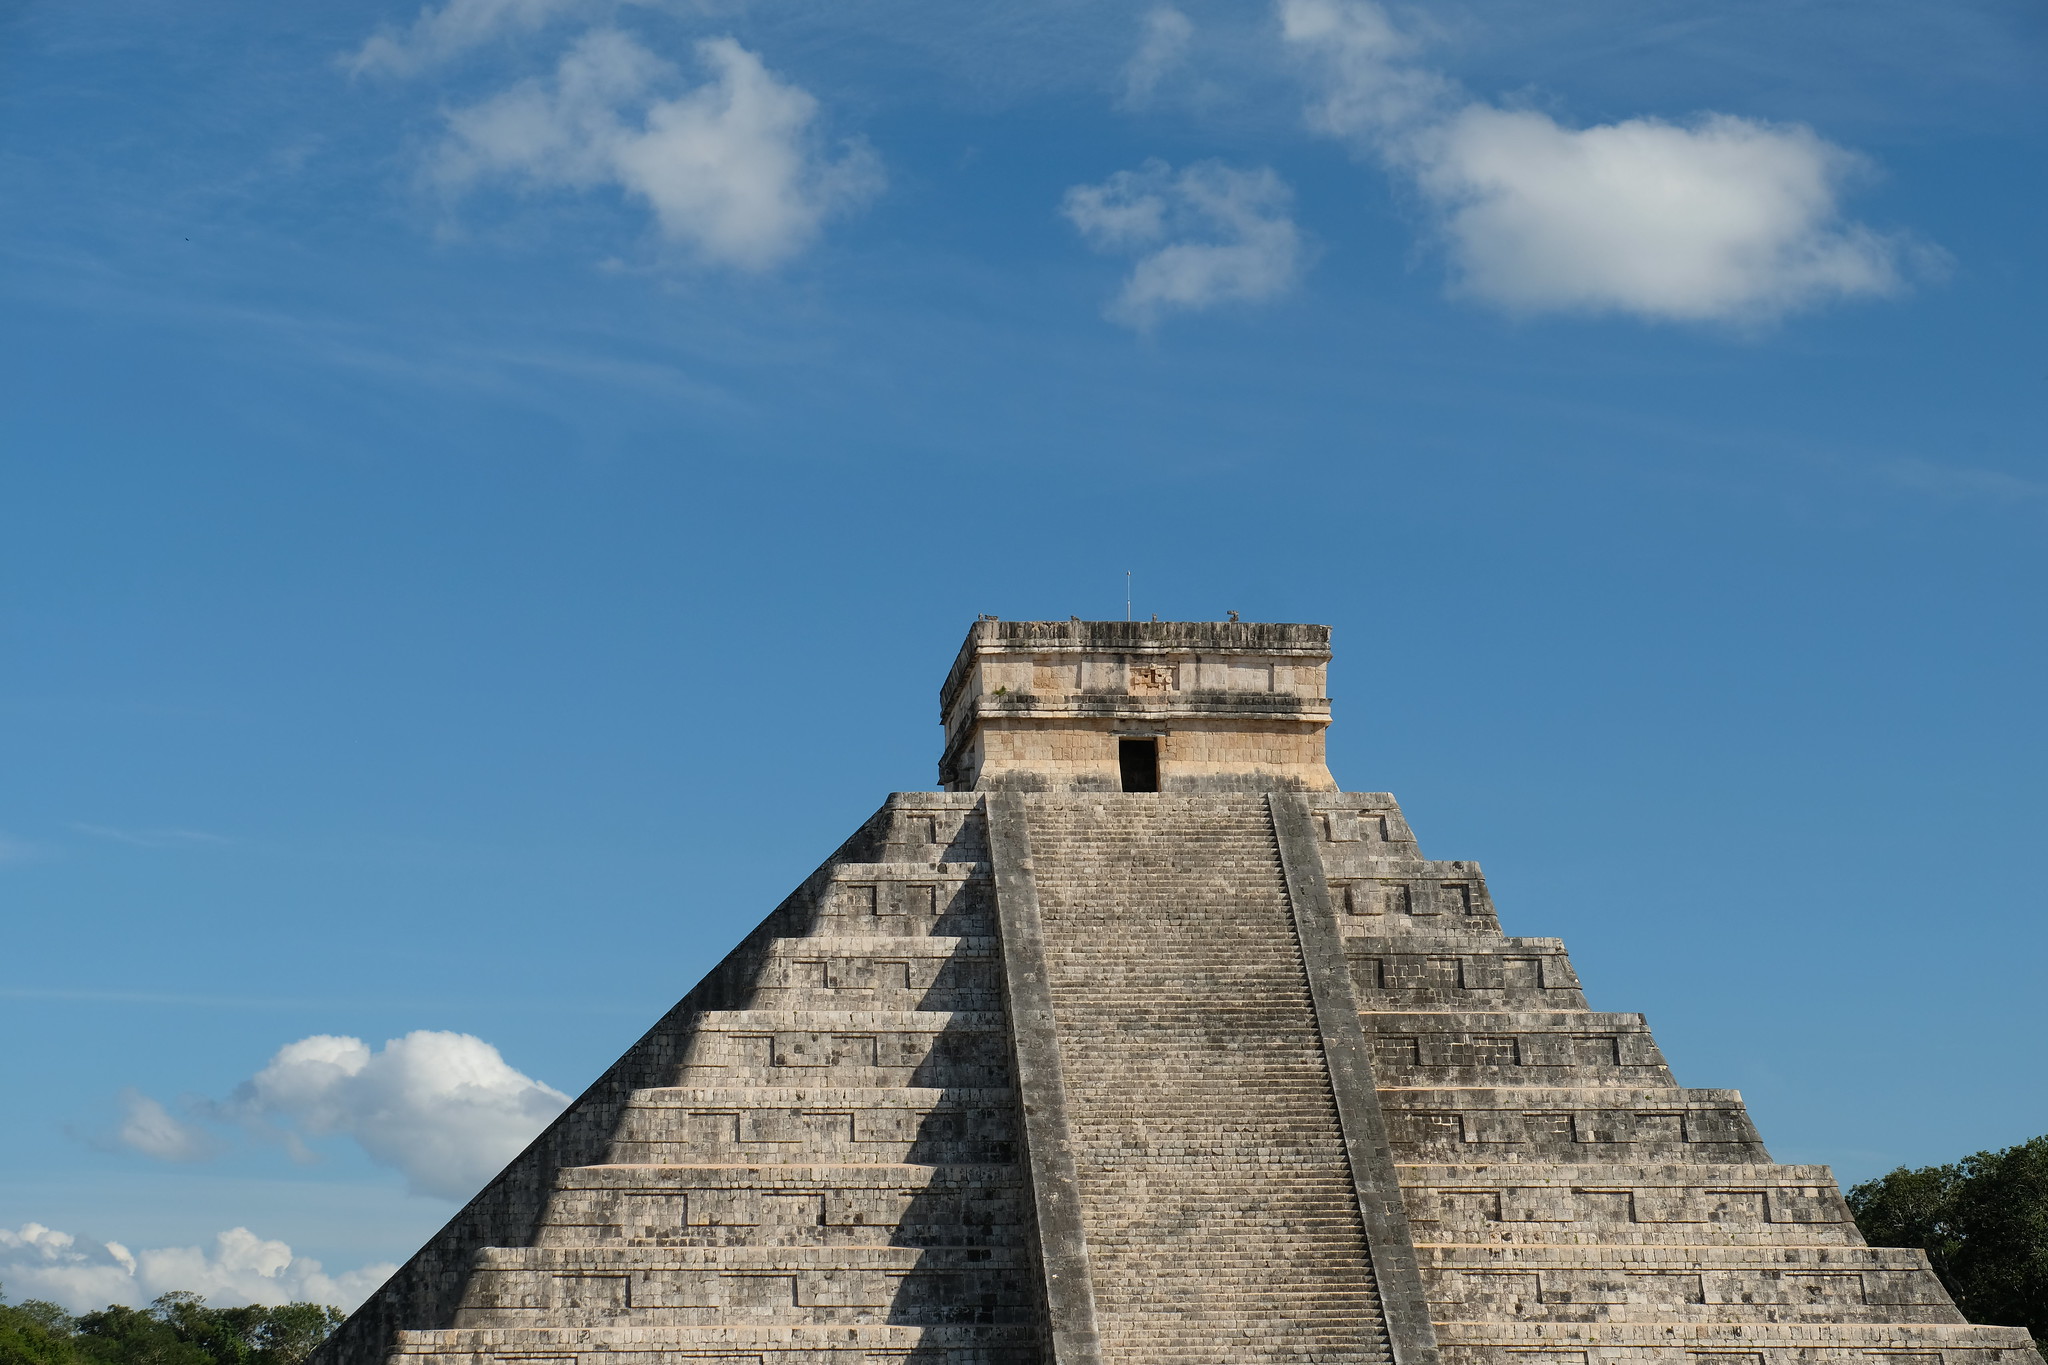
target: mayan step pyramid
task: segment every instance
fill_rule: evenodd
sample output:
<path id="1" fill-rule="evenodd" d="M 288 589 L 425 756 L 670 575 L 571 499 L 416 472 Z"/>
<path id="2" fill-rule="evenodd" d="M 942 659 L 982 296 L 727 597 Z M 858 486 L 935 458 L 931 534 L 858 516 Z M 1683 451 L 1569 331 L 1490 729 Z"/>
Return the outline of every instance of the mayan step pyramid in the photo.
<path id="1" fill-rule="evenodd" d="M 1559 940 L 1503 936 L 1477 863 L 1425 859 L 1391 795 L 1339 793 L 1325 766 L 1327 627 L 1244 623 L 1002 622 L 975 623 L 942 691 L 944 792 L 898 793 L 339 1330 L 319 1365 L 1613 1365 L 2041 1365 L 2023 1330 L 1966 1325 L 1918 1251 L 1868 1248 L 1826 1167 L 1773 1164 L 1734 1091 L 1678 1087 L 1640 1015 L 1591 1011 Z"/>

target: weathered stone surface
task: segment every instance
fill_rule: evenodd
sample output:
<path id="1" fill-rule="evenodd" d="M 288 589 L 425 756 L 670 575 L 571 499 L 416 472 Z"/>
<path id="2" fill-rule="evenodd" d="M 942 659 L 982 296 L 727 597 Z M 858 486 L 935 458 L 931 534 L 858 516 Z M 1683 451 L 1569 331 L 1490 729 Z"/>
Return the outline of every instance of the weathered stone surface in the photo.
<path id="1" fill-rule="evenodd" d="M 1215 623 L 980 623 L 945 685 L 948 793 L 899 793 L 344 1326 L 318 1365 L 1635 1365 L 2040 1365 L 2023 1331 L 1964 1324 L 1918 1252 L 1866 1247 L 1827 1168 L 1772 1163 L 1736 1092 L 1678 1087 L 1640 1015 L 1591 1011 L 1561 942 L 1504 935 L 1478 864 L 1425 859 L 1391 795 L 1336 793 L 1322 764 L 1326 628 Z M 1119 791 L 1118 737 L 1157 740 L 1161 794 Z"/>
<path id="2" fill-rule="evenodd" d="M 977 797 L 899 794 L 350 1321 L 321 1356 L 332 1365 L 486 1365 L 494 1361 L 721 1362 L 725 1365 L 1023 1365 L 1043 1359 L 1045 1335 L 986 846 Z"/>
<path id="3" fill-rule="evenodd" d="M 1118 795 L 1091 797 L 1034 796 L 1026 799 L 1053 1006 L 1064 1065 L 1082 1214 L 1104 1360 L 1142 1365 L 1158 1362 L 1382 1362 L 1392 1360 L 1374 1268 L 1270 818 L 1263 798 Z"/>
<path id="4" fill-rule="evenodd" d="M 948 734 L 939 779 L 948 790 L 1120 791 L 1118 739 L 1150 739 L 1158 744 L 1160 790 L 1169 793 L 1335 790 L 1324 759 L 1323 735 L 1330 718 L 1326 686 L 1328 627 L 1241 623 L 1011 622 L 985 620 L 975 623 L 941 691 L 941 718 Z"/>
<path id="5" fill-rule="evenodd" d="M 1376 793 L 1307 796 L 1322 823 L 1320 848 L 1374 1054 L 1375 1071 L 1445 1365 L 1811 1365 L 1825 1361 L 2032 1365 L 2037 1358 L 2022 1331 L 1965 1325 L 1919 1252 L 1867 1248 L 1827 1167 L 1772 1165 L 1736 1091 L 1679 1088 L 1639 1015 L 1592 1012 L 1558 941 L 1504 936 L 1477 863 L 1423 860 L 1391 796 Z"/>

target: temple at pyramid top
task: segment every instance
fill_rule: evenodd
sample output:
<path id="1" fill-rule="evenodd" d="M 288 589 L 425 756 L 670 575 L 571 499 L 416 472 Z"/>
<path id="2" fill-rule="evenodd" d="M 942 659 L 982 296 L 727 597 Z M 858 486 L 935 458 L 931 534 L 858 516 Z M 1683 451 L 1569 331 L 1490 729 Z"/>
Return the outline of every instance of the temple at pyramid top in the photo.
<path id="1" fill-rule="evenodd" d="M 1109 791 L 1196 794 L 1338 789 L 1325 762 L 1324 732 L 1331 720 L 1327 689 L 1331 628 L 1312 624 L 1216 622 L 1007 621 L 985 618 L 973 624 L 941 691 L 941 717 L 947 733 L 939 780 L 946 790 Z"/>

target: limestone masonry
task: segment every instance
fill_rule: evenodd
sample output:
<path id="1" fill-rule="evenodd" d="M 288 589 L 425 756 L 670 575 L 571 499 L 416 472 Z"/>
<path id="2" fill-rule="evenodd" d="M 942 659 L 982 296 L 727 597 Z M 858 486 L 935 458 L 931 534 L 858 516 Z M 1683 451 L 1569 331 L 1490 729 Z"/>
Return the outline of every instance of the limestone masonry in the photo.
<path id="1" fill-rule="evenodd" d="M 1337 790 L 1325 763 L 1323 735 L 1331 719 L 1325 678 L 1330 657 L 1328 627 L 1245 623 L 1007 622 L 977 621 L 941 690 L 941 712 L 947 740 L 940 775 L 946 790 L 1127 791 L 1118 767 L 1122 741 L 1156 744 L 1162 787 L 1168 793 L 1254 793 L 1272 790 Z"/>
<path id="2" fill-rule="evenodd" d="M 2023 1330 L 1966 1325 L 1918 1252 L 1866 1247 L 1827 1168 L 1772 1164 L 1735 1091 L 1679 1088 L 1640 1015 L 1590 1011 L 1559 940 L 1504 936 L 1477 863 L 1425 859 L 1391 795 L 1338 793 L 1324 763 L 1328 628 L 1302 624 L 981 621 L 974 625 L 942 691 L 944 792 L 898 793 L 336 1333 L 317 1365 L 1619 1365 L 2041 1365 Z"/>

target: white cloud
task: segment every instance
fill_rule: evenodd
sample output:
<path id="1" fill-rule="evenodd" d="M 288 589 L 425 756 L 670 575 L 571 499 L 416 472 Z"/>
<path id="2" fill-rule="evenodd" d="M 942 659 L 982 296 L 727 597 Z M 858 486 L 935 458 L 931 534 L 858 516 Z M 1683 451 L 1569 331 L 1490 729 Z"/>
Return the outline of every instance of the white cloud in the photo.
<path id="1" fill-rule="evenodd" d="M 1307 113 L 1313 128 L 1348 139 L 1411 178 L 1432 211 L 1458 273 L 1459 291 L 1514 311 L 1612 311 L 1670 320 L 1759 320 L 1829 299 L 1889 293 L 1900 287 L 1903 243 L 1841 218 L 1839 195 L 1861 161 L 1806 128 L 1710 114 L 1685 125 L 1643 118 L 1575 130 L 1538 111 L 1505 109 L 1469 99 L 1443 76 L 1414 64 L 1416 45 L 1370 0 L 1279 0 L 1283 38 L 1318 64 L 1322 93 Z"/>
<path id="2" fill-rule="evenodd" d="M 0 834 L 0 864 L 30 861 L 38 857 L 43 851 L 41 847 L 29 841 L 2 834 Z"/>
<path id="3" fill-rule="evenodd" d="M 509 35 L 536 31 L 555 19 L 586 8 L 589 0 L 448 0 L 443 5 L 425 7 L 410 26 L 403 29 L 386 27 L 370 38 L 346 63 L 354 72 L 408 75 L 472 48 Z"/>
<path id="4" fill-rule="evenodd" d="M 1441 75 L 1411 63 L 1420 43 L 1397 28 L 1382 7 L 1364 0 L 1279 0 L 1277 7 L 1284 40 L 1316 58 L 1322 69 L 1321 100 L 1309 108 L 1310 126 L 1332 135 L 1380 139 L 1426 119 L 1458 95 L 1454 84 Z"/>
<path id="5" fill-rule="evenodd" d="M 1131 107 L 1141 105 L 1149 100 L 1162 79 L 1185 61 L 1193 36 L 1193 25 L 1184 13 L 1169 5 L 1158 5 L 1145 15 L 1139 46 L 1123 72 L 1124 85 L 1123 102 Z"/>
<path id="6" fill-rule="evenodd" d="M 387 1042 L 379 1052 L 354 1037 L 316 1035 L 282 1047 L 262 1070 L 238 1088 L 222 1115 L 295 1125 L 282 1131 L 296 1151 L 304 1151 L 301 1136 L 351 1136 L 373 1160 L 403 1172 L 412 1191 L 452 1199 L 466 1199 L 501 1169 L 568 1104 L 568 1096 L 509 1067 L 495 1047 L 472 1035 L 422 1030 Z"/>
<path id="7" fill-rule="evenodd" d="M 132 1251 L 118 1242 L 96 1242 L 30 1222 L 17 1229 L 0 1228 L 0 1277 L 14 1298 L 42 1298 L 78 1313 L 113 1303 L 140 1305 L 174 1289 L 196 1292 L 219 1305 L 313 1301 L 352 1310 L 398 1268 L 381 1262 L 333 1276 L 317 1260 L 295 1255 L 285 1242 L 263 1239 L 241 1226 L 217 1234 L 212 1249 L 193 1246 Z"/>
<path id="8" fill-rule="evenodd" d="M 1857 224 L 1839 222 L 1836 193 L 1853 159 L 1803 127 L 1778 127 L 1729 116 L 1709 116 L 1688 127 L 1643 118 L 1572 131 L 1539 113 L 1473 105 L 1433 132 L 1418 175 L 1422 188 L 1440 208 L 1465 291 L 1517 310 L 1609 310 L 1688 320 L 1770 317 L 1821 299 L 1892 292 L 1899 284 L 1896 244 Z"/>
<path id="9" fill-rule="evenodd" d="M 216 1154 L 221 1145 L 213 1135 L 174 1116 L 157 1100 L 130 1089 L 122 1092 L 123 1116 L 111 1139 L 115 1145 L 162 1160 L 184 1162 L 204 1160 Z"/>
<path id="10" fill-rule="evenodd" d="M 457 193 L 489 179 L 507 178 L 532 189 L 594 190 L 610 185 L 646 202 L 664 236 L 714 263 L 761 271 L 808 247 L 828 218 L 864 202 L 882 186 L 879 162 L 864 144 L 850 142 L 828 157 L 817 131 L 819 104 L 809 93 L 774 76 L 755 55 L 728 37 L 701 41 L 695 52 L 712 79 L 673 96 L 661 94 L 678 83 L 674 68 L 621 31 L 601 28 L 586 35 L 565 55 L 551 80 L 525 82 L 479 104 L 453 112 L 432 173 L 444 188 Z"/>
<path id="11" fill-rule="evenodd" d="M 1276 297 L 1293 286 L 1301 268 L 1304 247 L 1290 213 L 1292 192 L 1271 169 L 1238 170 L 1213 161 L 1195 163 L 1176 173 L 1165 161 L 1152 160 L 1136 171 L 1120 171 L 1101 184 L 1074 186 L 1065 195 L 1061 211 L 1098 251 L 1137 254 L 1139 258 L 1107 316 L 1138 329 L 1149 329 L 1166 311 L 1203 309 L 1230 301 L 1258 301 Z"/>

